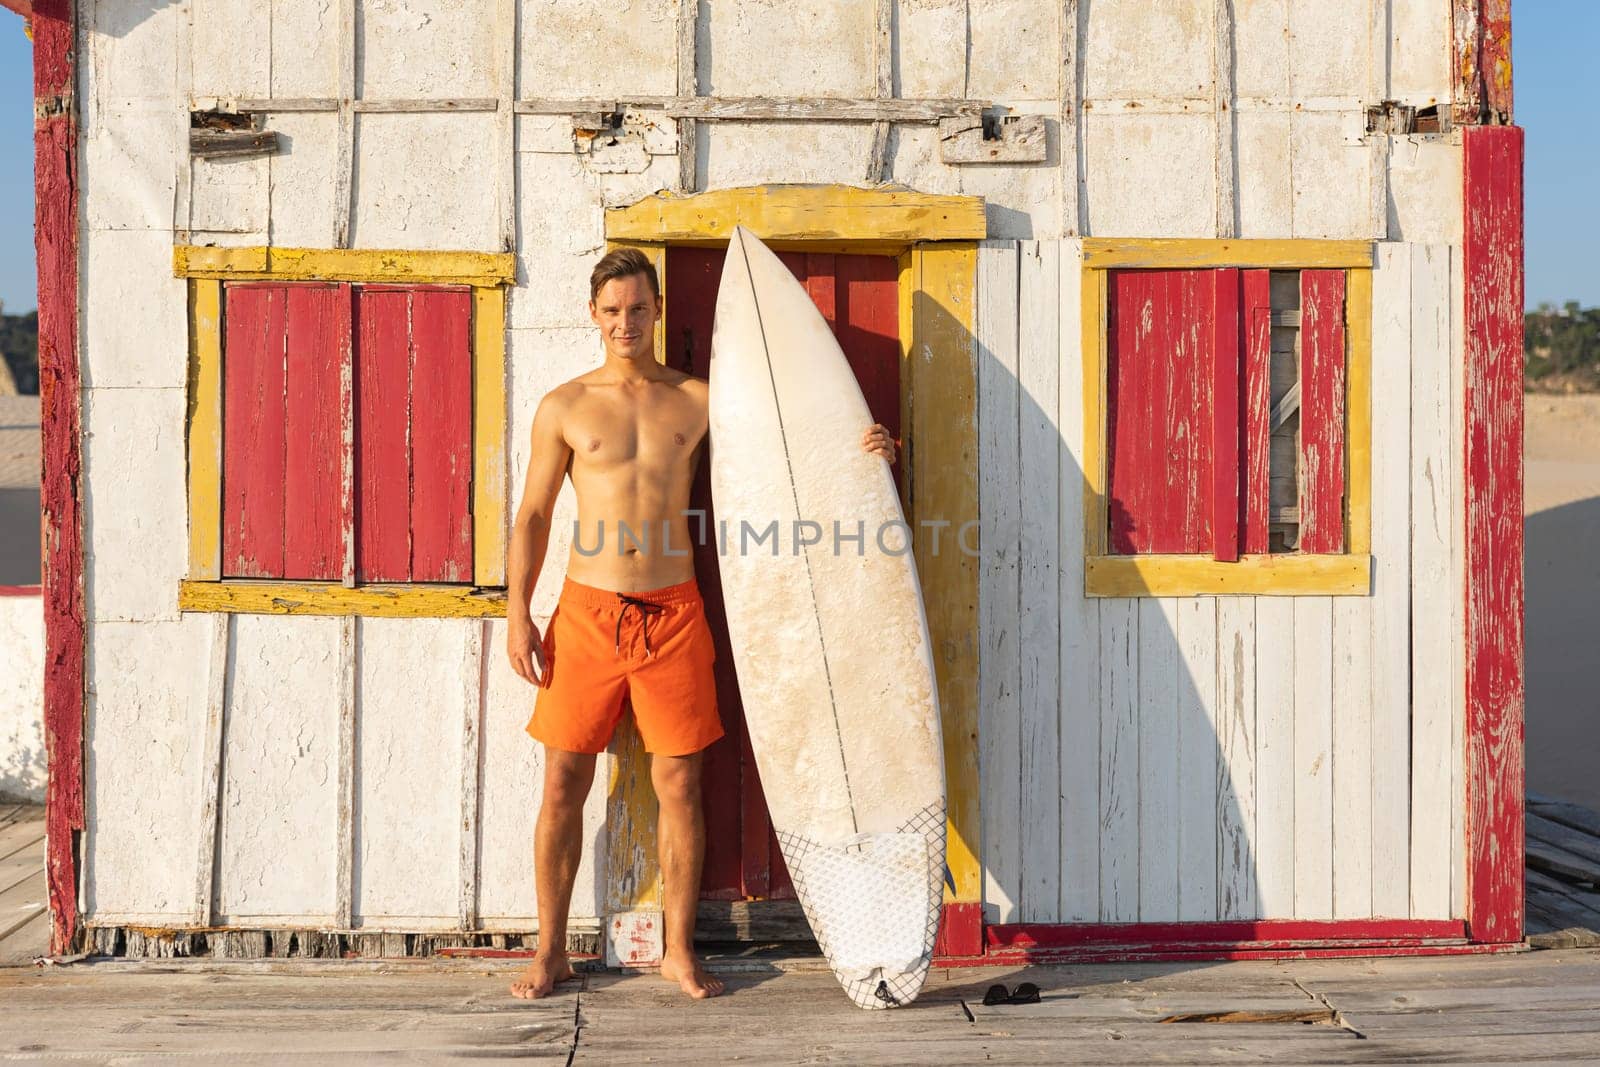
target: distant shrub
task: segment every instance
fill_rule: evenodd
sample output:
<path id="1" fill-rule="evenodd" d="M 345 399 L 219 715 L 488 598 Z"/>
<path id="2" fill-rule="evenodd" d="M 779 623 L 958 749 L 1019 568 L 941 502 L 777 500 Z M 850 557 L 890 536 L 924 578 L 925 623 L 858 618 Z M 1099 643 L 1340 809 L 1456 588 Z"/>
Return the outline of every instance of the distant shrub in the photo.
<path id="1" fill-rule="evenodd" d="M 1600 307 L 1582 309 L 1576 301 L 1569 301 L 1560 308 L 1545 303 L 1525 315 L 1525 380 L 1528 389 L 1541 392 L 1600 392 Z"/>

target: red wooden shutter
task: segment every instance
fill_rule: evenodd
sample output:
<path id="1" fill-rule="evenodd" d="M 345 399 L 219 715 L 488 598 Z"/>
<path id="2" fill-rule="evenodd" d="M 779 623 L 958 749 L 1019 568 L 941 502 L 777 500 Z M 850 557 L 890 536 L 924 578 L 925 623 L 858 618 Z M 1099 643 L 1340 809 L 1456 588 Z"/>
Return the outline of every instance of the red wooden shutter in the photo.
<path id="1" fill-rule="evenodd" d="M 1213 467 L 1212 349 L 1215 343 L 1215 283 L 1207 270 L 1129 270 L 1109 272 L 1107 390 L 1108 416 L 1108 490 L 1110 549 L 1115 554 L 1211 552 L 1214 548 L 1212 525 Z"/>
<path id="2" fill-rule="evenodd" d="M 1240 271 L 1234 268 L 1212 270 L 1213 287 L 1211 364 L 1212 394 L 1212 551 L 1214 559 L 1230 562 L 1238 560 L 1240 543 L 1240 320 Z"/>
<path id="3" fill-rule="evenodd" d="M 471 292 L 461 289 L 373 287 L 359 289 L 358 312 L 356 495 L 358 500 L 356 577 L 360 580 L 466 582 L 472 577 L 471 472 Z"/>
<path id="4" fill-rule="evenodd" d="M 1344 319 L 1345 273 L 1341 270 L 1324 269 L 1301 271 L 1301 423 L 1302 473 L 1300 485 L 1300 551 L 1307 553 L 1337 553 L 1343 551 L 1343 502 L 1345 485 L 1344 412 L 1345 374 L 1345 336 Z"/>
<path id="5" fill-rule="evenodd" d="M 1242 271 L 1242 302 L 1240 320 L 1244 338 L 1242 389 L 1241 523 L 1244 553 L 1269 553 L 1270 445 L 1270 379 L 1271 337 L 1270 272 L 1264 268 Z"/>
<path id="6" fill-rule="evenodd" d="M 342 570 L 341 445 L 341 361 L 349 343 L 350 323 L 347 286 L 249 284 L 226 287 L 224 374 L 223 523 L 224 576 L 313 580 L 338 580 Z"/>

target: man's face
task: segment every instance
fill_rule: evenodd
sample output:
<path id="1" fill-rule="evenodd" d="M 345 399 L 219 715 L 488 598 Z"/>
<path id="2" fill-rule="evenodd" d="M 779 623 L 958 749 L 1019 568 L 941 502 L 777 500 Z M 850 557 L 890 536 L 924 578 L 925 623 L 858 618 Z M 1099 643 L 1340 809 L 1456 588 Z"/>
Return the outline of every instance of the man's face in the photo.
<path id="1" fill-rule="evenodd" d="M 655 325 L 660 315 L 660 303 L 651 290 L 647 277 L 641 273 L 610 280 L 604 284 L 590 306 L 591 317 L 599 328 L 607 354 L 632 359 L 652 354 Z"/>

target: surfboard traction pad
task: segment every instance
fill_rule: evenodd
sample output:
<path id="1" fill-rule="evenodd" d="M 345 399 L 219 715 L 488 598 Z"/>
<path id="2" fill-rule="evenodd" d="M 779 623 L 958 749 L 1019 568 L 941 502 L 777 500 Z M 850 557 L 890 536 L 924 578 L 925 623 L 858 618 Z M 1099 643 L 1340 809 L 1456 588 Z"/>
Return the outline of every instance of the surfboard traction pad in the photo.
<path id="1" fill-rule="evenodd" d="M 847 995 L 859 1008 L 878 1009 L 907 1005 L 915 999 L 925 982 L 941 917 L 945 871 L 947 812 L 943 800 L 928 805 L 892 833 L 866 834 L 841 844 L 829 845 L 781 829 L 775 832 L 800 903 L 820 947 Z M 854 967 L 842 966 L 851 954 L 850 945 L 897 942 L 896 933 L 905 934 L 910 916 L 886 916 L 875 904 L 873 889 L 890 881 L 905 881 L 906 871 L 893 852 L 909 858 L 904 848 L 906 838 L 921 839 L 926 853 L 926 911 L 920 956 L 895 960 L 886 959 L 865 978 Z M 870 845 L 876 855 L 865 856 Z"/>

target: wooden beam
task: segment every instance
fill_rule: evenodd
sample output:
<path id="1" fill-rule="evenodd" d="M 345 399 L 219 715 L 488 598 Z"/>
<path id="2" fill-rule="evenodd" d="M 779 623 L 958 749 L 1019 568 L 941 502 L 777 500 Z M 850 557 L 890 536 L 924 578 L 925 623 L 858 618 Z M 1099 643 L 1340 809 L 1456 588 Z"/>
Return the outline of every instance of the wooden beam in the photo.
<path id="1" fill-rule="evenodd" d="M 744 225 L 764 240 L 957 241 L 982 239 L 986 234 L 984 202 L 980 197 L 937 195 L 890 189 L 867 189 L 838 185 L 771 185 L 706 192 L 688 198 L 659 193 L 626 207 L 608 209 L 606 216 L 607 240 L 663 242 L 702 240 L 726 240 L 735 225 Z"/>
<path id="2" fill-rule="evenodd" d="M 913 306 L 912 354 L 909 360 L 912 422 L 908 430 L 917 443 L 910 467 L 914 553 L 926 604 L 942 722 L 947 790 L 948 829 L 947 864 L 954 886 L 954 901 L 980 901 L 982 884 L 978 757 L 977 622 L 978 560 L 965 549 L 975 547 L 977 511 L 977 378 L 975 328 L 977 247 L 975 243 L 953 242 L 918 246 L 913 252 L 917 285 Z M 921 519 L 948 521 L 945 543 L 935 552 Z"/>
<path id="3" fill-rule="evenodd" d="M 473 321 L 473 435 L 474 439 L 473 506 L 474 582 L 479 586 L 503 586 L 506 582 L 507 530 L 507 449 L 505 289 L 495 287 L 476 289 L 474 296 Z"/>
<path id="4" fill-rule="evenodd" d="M 455 284 L 489 286 L 513 284 L 516 277 L 515 254 L 468 251 L 440 251 L 266 247 L 223 247 L 180 245 L 173 250 L 174 275 L 232 280 L 303 280 Z"/>
<path id="5" fill-rule="evenodd" d="M 178 605 L 181 611 L 223 612 L 292 615 L 365 616 L 416 618 L 469 618 L 502 617 L 506 611 L 504 591 L 487 592 L 470 586 L 413 584 L 407 585 L 366 585 L 348 588 L 340 584 L 241 580 L 219 581 L 183 581 L 179 582 Z"/>
<path id="6" fill-rule="evenodd" d="M 1523 935 L 1524 725 L 1523 418 L 1523 132 L 1517 127 L 1468 127 L 1463 135 L 1465 216 L 1463 222 L 1465 543 L 1465 766 L 1467 921 L 1474 941 L 1517 942 Z"/>
<path id="7" fill-rule="evenodd" d="M 676 26 L 677 64 L 676 90 L 680 98 L 697 98 L 699 94 L 699 75 L 697 45 L 698 13 L 699 6 L 697 0 L 680 0 Z M 698 181 L 697 122 L 693 116 L 677 117 L 679 175 L 678 190 L 684 194 L 696 192 Z"/>
<path id="8" fill-rule="evenodd" d="M 484 687 L 483 664 L 486 623 L 480 620 L 470 623 L 466 636 L 462 670 L 463 674 L 462 745 L 460 771 L 459 868 L 459 925 L 461 930 L 470 931 L 476 929 L 478 914 L 479 832 L 480 810 L 480 762 L 482 754 L 482 726 Z"/>
<path id="9" fill-rule="evenodd" d="M 1371 590 L 1371 556 L 1348 554 L 1312 555 L 1278 553 L 1263 555 L 1241 555 L 1236 562 L 1220 562 L 1207 555 L 1169 554 L 1087 557 L 1085 564 L 1085 595 L 1092 597 L 1157 597 L 1203 595 L 1368 595 Z"/>
<path id="10" fill-rule="evenodd" d="M 1084 238 L 1084 267 L 1097 269 L 1158 267 L 1165 269 L 1228 267 L 1287 269 L 1326 268 L 1371 268 L 1373 264 L 1373 242 L 1358 240 L 1278 239 Z"/>
<path id="11" fill-rule="evenodd" d="M 348 616 L 341 620 L 339 650 L 340 658 L 339 725 L 337 759 L 335 898 L 334 924 L 339 930 L 349 930 L 353 924 L 354 829 L 356 688 L 358 671 L 357 650 L 357 618 Z"/>
<path id="12" fill-rule="evenodd" d="M 30 24 L 33 38 L 35 219 L 42 465 L 41 495 L 43 543 L 42 576 L 45 634 L 43 714 L 48 773 L 46 792 L 46 868 L 51 925 L 50 952 L 57 955 L 71 952 L 79 932 L 78 837 L 85 828 L 83 745 L 85 718 L 85 624 L 80 375 L 78 337 L 79 304 L 78 123 L 76 68 L 77 4 L 69 0 L 39 0 L 32 7 Z"/>
<path id="13" fill-rule="evenodd" d="M 27 20 L 32 18 L 32 0 L 0 0 L 0 6 L 12 11 Z"/>
<path id="14" fill-rule="evenodd" d="M 227 615 L 217 615 L 212 619 L 208 679 L 206 718 L 201 769 L 202 787 L 199 821 L 199 850 L 196 874 L 196 892 L 192 920 L 196 926 L 209 927 L 214 922 L 215 863 L 220 817 L 220 796 L 222 785 L 223 736 L 227 693 L 226 681 L 231 640 L 232 618 Z"/>
<path id="15" fill-rule="evenodd" d="M 195 580 L 215 580 L 221 577 L 222 363 L 222 285 L 218 280 L 196 279 L 189 283 L 189 337 L 187 457 L 188 531 L 188 577 Z"/>

